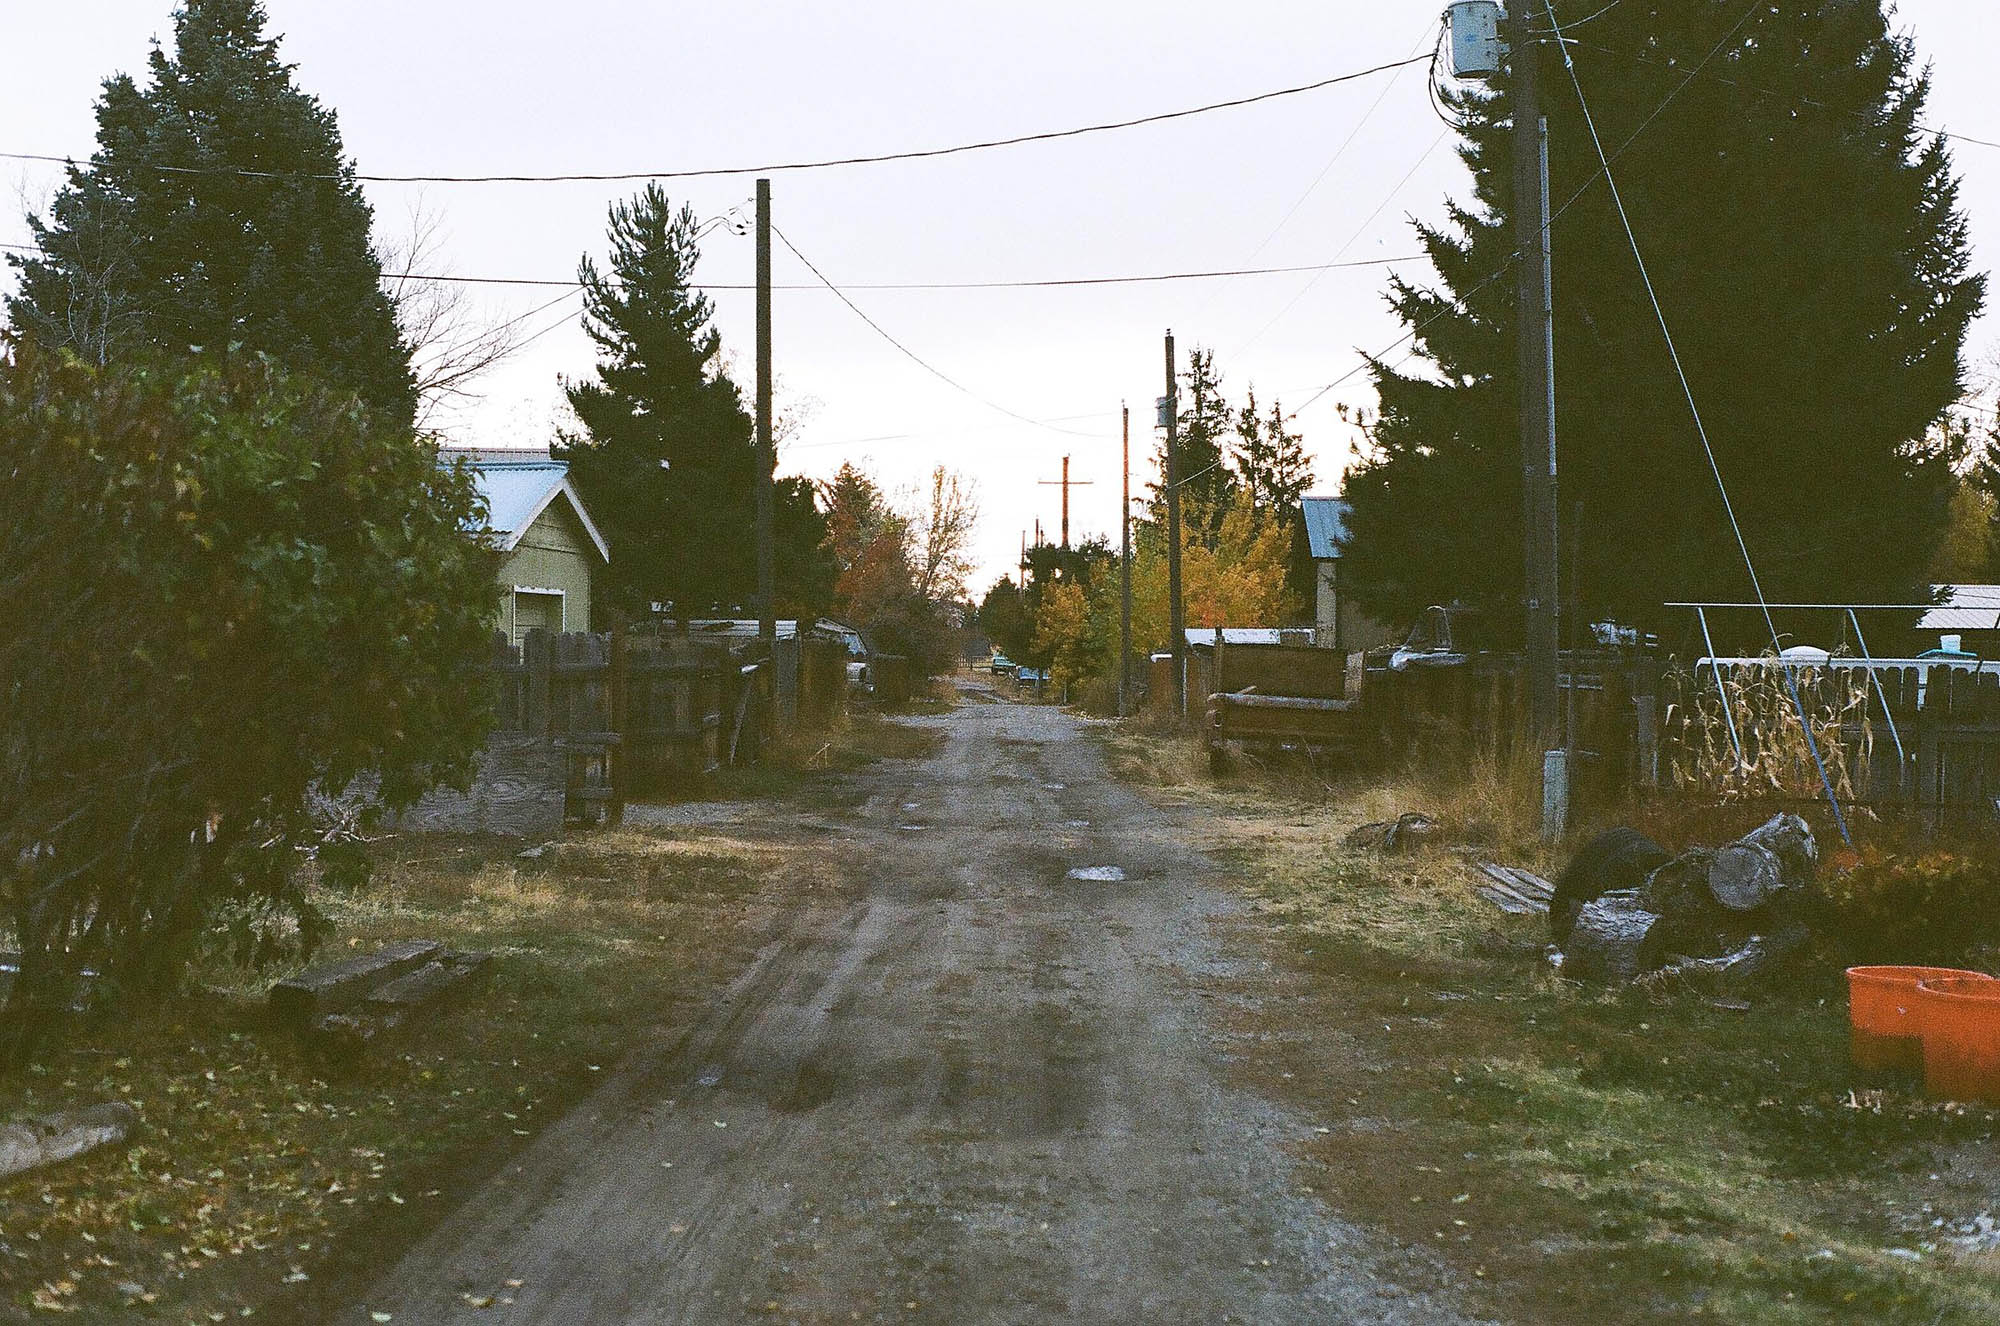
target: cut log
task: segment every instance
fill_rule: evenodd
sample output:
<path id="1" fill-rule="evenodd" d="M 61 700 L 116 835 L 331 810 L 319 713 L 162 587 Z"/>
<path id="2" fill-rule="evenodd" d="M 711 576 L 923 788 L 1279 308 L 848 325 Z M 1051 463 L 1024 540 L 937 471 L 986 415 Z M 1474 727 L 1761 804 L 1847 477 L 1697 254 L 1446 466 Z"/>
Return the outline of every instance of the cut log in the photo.
<path id="1" fill-rule="evenodd" d="M 484 973 L 491 954 L 483 952 L 446 952 L 437 959 L 382 984 L 368 994 L 364 1006 L 370 1011 L 413 1010 L 441 1000 Z"/>
<path id="2" fill-rule="evenodd" d="M 274 985 L 270 993 L 270 1005 L 275 1015 L 284 1023 L 301 1031 L 329 1014 L 362 1002 L 378 986 L 437 958 L 443 945 L 431 940 L 409 940 L 390 944 L 371 953 L 315 967 Z"/>
<path id="3" fill-rule="evenodd" d="M 1816 839 L 1807 823 L 1797 814 L 1781 813 L 1741 838 L 1740 842 L 1760 846 L 1771 852 L 1778 860 L 1785 888 L 1808 888 L 1815 882 L 1818 860 Z"/>
<path id="4" fill-rule="evenodd" d="M 1556 881 L 1549 911 L 1552 936 L 1558 945 L 1566 942 L 1579 909 L 1608 891 L 1637 889 L 1652 871 L 1669 860 L 1669 853 L 1645 835 L 1630 827 L 1618 827 L 1603 832 L 1585 843 Z"/>
<path id="5" fill-rule="evenodd" d="M 1748 912 L 1763 906 L 1785 883 L 1779 858 L 1762 844 L 1740 839 L 1717 850 L 1708 868 L 1707 887 L 1715 902 L 1733 911 Z"/>
<path id="6" fill-rule="evenodd" d="M 122 1102 L 109 1103 L 0 1126 L 0 1177 L 5 1177 L 81 1155 L 97 1147 L 124 1141 L 138 1125 L 138 1116 L 133 1107 Z"/>
<path id="7" fill-rule="evenodd" d="M 1621 890 L 1606 893 L 1582 906 L 1575 917 L 1564 952 L 1563 973 L 1576 979 L 1625 983 L 1654 965 L 1649 940 L 1660 916 L 1644 907 L 1635 891 Z"/>

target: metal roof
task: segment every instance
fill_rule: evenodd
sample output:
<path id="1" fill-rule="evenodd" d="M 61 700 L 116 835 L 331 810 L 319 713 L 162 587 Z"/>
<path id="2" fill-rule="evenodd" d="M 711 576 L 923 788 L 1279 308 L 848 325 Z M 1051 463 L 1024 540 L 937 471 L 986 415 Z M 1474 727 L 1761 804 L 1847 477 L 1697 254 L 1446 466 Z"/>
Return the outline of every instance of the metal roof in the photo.
<path id="1" fill-rule="evenodd" d="M 1960 631 L 2000 629 L 2000 585 L 1959 584 L 1933 586 L 1933 590 L 1945 590 L 1945 597 L 1938 605 L 1924 613 L 1918 624 L 1919 630 Z"/>
<path id="2" fill-rule="evenodd" d="M 559 495 L 566 499 L 602 559 L 609 561 L 608 547 L 569 481 L 566 462 L 551 459 L 546 452 L 506 452 L 443 449 L 441 459 L 465 458 L 471 461 L 479 491 L 488 505 L 487 528 L 497 536 L 500 551 L 512 551 L 533 523 Z"/>
<path id="3" fill-rule="evenodd" d="M 1330 496 L 1308 496 L 1301 499 L 1307 530 L 1311 557 L 1315 560 L 1332 560 L 1342 557 L 1340 545 L 1347 537 L 1347 518 L 1350 506 L 1344 499 Z"/>
<path id="4" fill-rule="evenodd" d="M 1279 628 L 1239 628 L 1222 628 L 1224 645 L 1275 645 L 1282 642 Z M 1185 631 L 1188 642 L 1191 646 L 1213 646 L 1217 630 L 1212 627 L 1186 627 Z"/>

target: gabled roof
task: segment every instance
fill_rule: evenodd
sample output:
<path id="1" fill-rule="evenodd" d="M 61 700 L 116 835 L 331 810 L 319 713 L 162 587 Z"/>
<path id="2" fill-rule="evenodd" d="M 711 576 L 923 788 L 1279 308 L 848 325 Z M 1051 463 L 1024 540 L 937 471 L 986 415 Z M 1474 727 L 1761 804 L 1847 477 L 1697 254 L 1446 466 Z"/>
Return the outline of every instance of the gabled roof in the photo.
<path id="1" fill-rule="evenodd" d="M 609 562 L 609 548 L 568 478 L 567 463 L 552 459 L 546 452 L 443 449 L 441 459 L 465 458 L 472 464 L 479 490 L 488 507 L 487 528 L 494 534 L 500 551 L 511 552 L 540 515 L 560 497 L 568 503 L 601 558 Z"/>
<path id="2" fill-rule="evenodd" d="M 1311 559 L 1318 560 L 1338 559 L 1342 555 L 1340 545 L 1347 537 L 1347 517 L 1350 507 L 1344 499 L 1331 496 L 1308 496 L 1300 499 L 1307 529 Z"/>

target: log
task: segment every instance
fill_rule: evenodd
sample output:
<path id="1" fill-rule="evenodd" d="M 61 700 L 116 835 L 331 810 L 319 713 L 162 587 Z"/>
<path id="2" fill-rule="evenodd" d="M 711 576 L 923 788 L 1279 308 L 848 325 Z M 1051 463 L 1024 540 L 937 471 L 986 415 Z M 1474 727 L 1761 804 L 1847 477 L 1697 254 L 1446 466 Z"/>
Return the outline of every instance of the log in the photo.
<path id="1" fill-rule="evenodd" d="M 1649 938 L 1661 917 L 1645 908 L 1634 890 L 1619 890 L 1606 893 L 1584 905 L 1577 913 L 1564 952 L 1563 973 L 1575 979 L 1626 983 L 1654 965 Z"/>
<path id="2" fill-rule="evenodd" d="M 1745 912 L 1757 909 L 1785 885 L 1779 858 L 1770 850 L 1755 842 L 1740 840 L 1718 849 L 1709 865 L 1706 886 L 1715 902 L 1733 911 Z"/>
<path id="3" fill-rule="evenodd" d="M 1558 945 L 1565 943 L 1580 908 L 1608 891 L 1637 889 L 1652 871 L 1669 860 L 1669 854 L 1649 837 L 1632 828 L 1620 826 L 1598 834 L 1582 846 L 1556 881 L 1549 911 L 1552 936 Z"/>
<path id="4" fill-rule="evenodd" d="M 363 1006 L 371 1011 L 413 1010 L 441 1000 L 484 972 L 491 955 L 485 952 L 446 952 L 437 959 L 382 984 L 368 994 Z"/>
<path id="5" fill-rule="evenodd" d="M 443 945 L 431 940 L 398 941 L 370 953 L 315 967 L 273 985 L 269 999 L 273 1013 L 285 1024 L 302 1030 L 328 1014 L 361 1002 L 378 986 L 437 958 Z"/>
<path id="6" fill-rule="evenodd" d="M 104 1145 L 125 1141 L 138 1124 L 138 1115 L 131 1106 L 122 1102 L 111 1102 L 78 1110 L 63 1112 L 0 1127 L 0 1179 L 80 1155 Z"/>

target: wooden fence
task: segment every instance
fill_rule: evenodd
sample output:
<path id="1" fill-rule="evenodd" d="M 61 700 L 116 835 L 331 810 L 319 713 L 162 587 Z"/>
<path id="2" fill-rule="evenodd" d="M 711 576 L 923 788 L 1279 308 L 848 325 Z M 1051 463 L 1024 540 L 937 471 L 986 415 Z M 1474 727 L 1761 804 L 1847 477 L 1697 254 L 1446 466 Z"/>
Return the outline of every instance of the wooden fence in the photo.
<path id="1" fill-rule="evenodd" d="M 2000 673 L 1935 666 L 1801 668 L 1791 674 L 1801 702 L 1816 721 L 1820 754 L 1844 802 L 1888 813 L 1915 812 L 1934 824 L 1993 824 L 2000 804 Z M 1730 706 L 1734 727 L 1717 736 L 1717 680 L 1711 670 L 1668 677 L 1662 693 L 1677 714 L 1664 735 L 1663 761 L 1687 760 L 1692 744 L 1723 751 L 1761 769 L 1775 755 L 1762 730 L 1772 718 L 1744 703 Z M 1823 800 L 1818 771 L 1793 743 L 1778 757 L 1791 766 L 1774 771 L 1782 782 Z M 1699 700 L 1708 706 L 1707 732 L 1696 731 L 1685 721 Z M 1724 679 L 1733 693 L 1758 669 L 1724 668 Z M 1789 689 L 1783 695 L 1784 723 L 1797 724 Z"/>
<path id="2" fill-rule="evenodd" d="M 497 632 L 486 672 L 493 690 L 494 748 L 518 749 L 524 742 L 552 748 L 564 754 L 569 812 L 619 804 L 627 794 L 714 770 L 734 753 L 746 754 L 777 732 L 824 730 L 842 713 L 846 694 L 845 655 L 837 641 L 779 640 L 774 654 L 761 642 L 691 639 L 673 634 L 554 634 L 532 630 L 518 647 Z"/>

